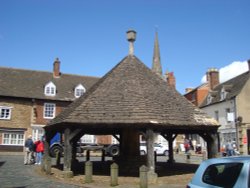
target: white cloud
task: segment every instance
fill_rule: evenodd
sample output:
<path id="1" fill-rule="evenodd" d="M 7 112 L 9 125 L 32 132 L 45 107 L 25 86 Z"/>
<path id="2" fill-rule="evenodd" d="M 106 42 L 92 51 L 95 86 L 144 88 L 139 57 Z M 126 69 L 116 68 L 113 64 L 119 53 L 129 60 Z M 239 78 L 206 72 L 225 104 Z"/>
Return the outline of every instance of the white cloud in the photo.
<path id="1" fill-rule="evenodd" d="M 247 61 L 242 61 L 244 62 L 239 61 L 235 61 L 230 64 L 226 66 L 219 69 L 220 84 L 226 81 L 243 73 L 249 70 Z M 204 83 L 206 82 L 206 76 L 205 74 L 202 78 L 201 82 Z"/>

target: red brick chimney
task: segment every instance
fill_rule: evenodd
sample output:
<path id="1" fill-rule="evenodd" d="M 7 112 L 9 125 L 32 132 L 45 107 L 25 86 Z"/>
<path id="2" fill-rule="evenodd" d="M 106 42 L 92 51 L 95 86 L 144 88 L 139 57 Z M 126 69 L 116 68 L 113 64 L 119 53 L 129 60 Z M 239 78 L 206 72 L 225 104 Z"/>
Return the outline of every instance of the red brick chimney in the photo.
<path id="1" fill-rule="evenodd" d="M 207 81 L 209 85 L 209 87 L 211 90 L 215 89 L 213 88 L 219 84 L 219 72 L 217 69 L 213 68 L 212 68 L 208 70 L 206 76 L 207 74 Z"/>
<path id="2" fill-rule="evenodd" d="M 174 74 L 174 72 L 169 72 L 167 73 L 166 74 L 166 78 L 167 82 L 171 87 L 176 88 L 176 82 Z"/>
<path id="3" fill-rule="evenodd" d="M 53 69 L 53 76 L 56 78 L 60 77 L 61 73 L 60 72 L 60 63 L 59 58 L 56 58 L 55 62 L 54 60 Z"/>

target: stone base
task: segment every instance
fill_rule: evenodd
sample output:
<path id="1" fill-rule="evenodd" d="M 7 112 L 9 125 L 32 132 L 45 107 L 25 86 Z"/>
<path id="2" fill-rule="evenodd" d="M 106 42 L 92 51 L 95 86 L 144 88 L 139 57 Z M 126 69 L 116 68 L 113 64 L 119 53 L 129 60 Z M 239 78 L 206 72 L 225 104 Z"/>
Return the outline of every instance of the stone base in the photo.
<path id="1" fill-rule="evenodd" d="M 156 173 L 153 171 L 148 171 L 147 176 L 148 180 L 148 184 L 156 184 L 157 182 L 158 177 L 157 173 Z"/>
<path id="2" fill-rule="evenodd" d="M 62 171 L 62 177 L 65 178 L 72 178 L 73 176 L 73 172 L 71 171 Z"/>

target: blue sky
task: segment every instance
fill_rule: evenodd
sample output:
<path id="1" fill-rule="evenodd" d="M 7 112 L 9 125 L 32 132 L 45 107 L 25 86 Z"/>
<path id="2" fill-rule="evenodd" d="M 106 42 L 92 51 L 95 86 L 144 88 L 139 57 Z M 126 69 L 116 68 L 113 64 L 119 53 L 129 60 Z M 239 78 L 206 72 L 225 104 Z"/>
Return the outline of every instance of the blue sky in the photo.
<path id="1" fill-rule="evenodd" d="M 61 72 L 65 73 L 96 76 L 103 76 L 128 54 L 128 43 L 126 39 L 126 31 L 131 28 L 137 31 L 137 39 L 135 43 L 135 55 L 151 69 L 155 29 L 158 28 L 158 32 L 160 47 L 161 61 L 164 71 L 173 71 L 176 78 L 176 87 L 179 92 L 184 93 L 185 88 L 198 86 L 207 69 L 213 67 L 220 69 L 227 67 L 232 63 L 238 63 L 234 71 L 243 64 L 246 69 L 246 60 L 250 59 L 250 0 L 244 0 L 128 0 L 124 1 L 114 0 L 76 0 L 72 1 L 58 0 L 0 0 L 0 66 L 37 70 L 52 71 L 52 65 L 55 58 L 59 57 L 61 64 Z"/>

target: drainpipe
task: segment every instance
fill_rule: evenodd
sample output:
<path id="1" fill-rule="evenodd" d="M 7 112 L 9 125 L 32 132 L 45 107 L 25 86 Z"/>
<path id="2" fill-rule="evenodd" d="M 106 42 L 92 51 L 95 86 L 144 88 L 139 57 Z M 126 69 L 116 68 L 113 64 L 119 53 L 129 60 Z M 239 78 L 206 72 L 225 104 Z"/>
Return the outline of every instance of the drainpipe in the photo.
<path id="1" fill-rule="evenodd" d="M 235 119 L 234 124 L 236 132 L 236 142 L 237 150 L 239 150 L 239 142 L 238 137 L 239 139 L 238 130 L 238 125 L 237 120 L 238 122 L 237 114 L 236 101 L 236 97 L 234 97 L 233 102 L 234 111 L 234 115 Z"/>

